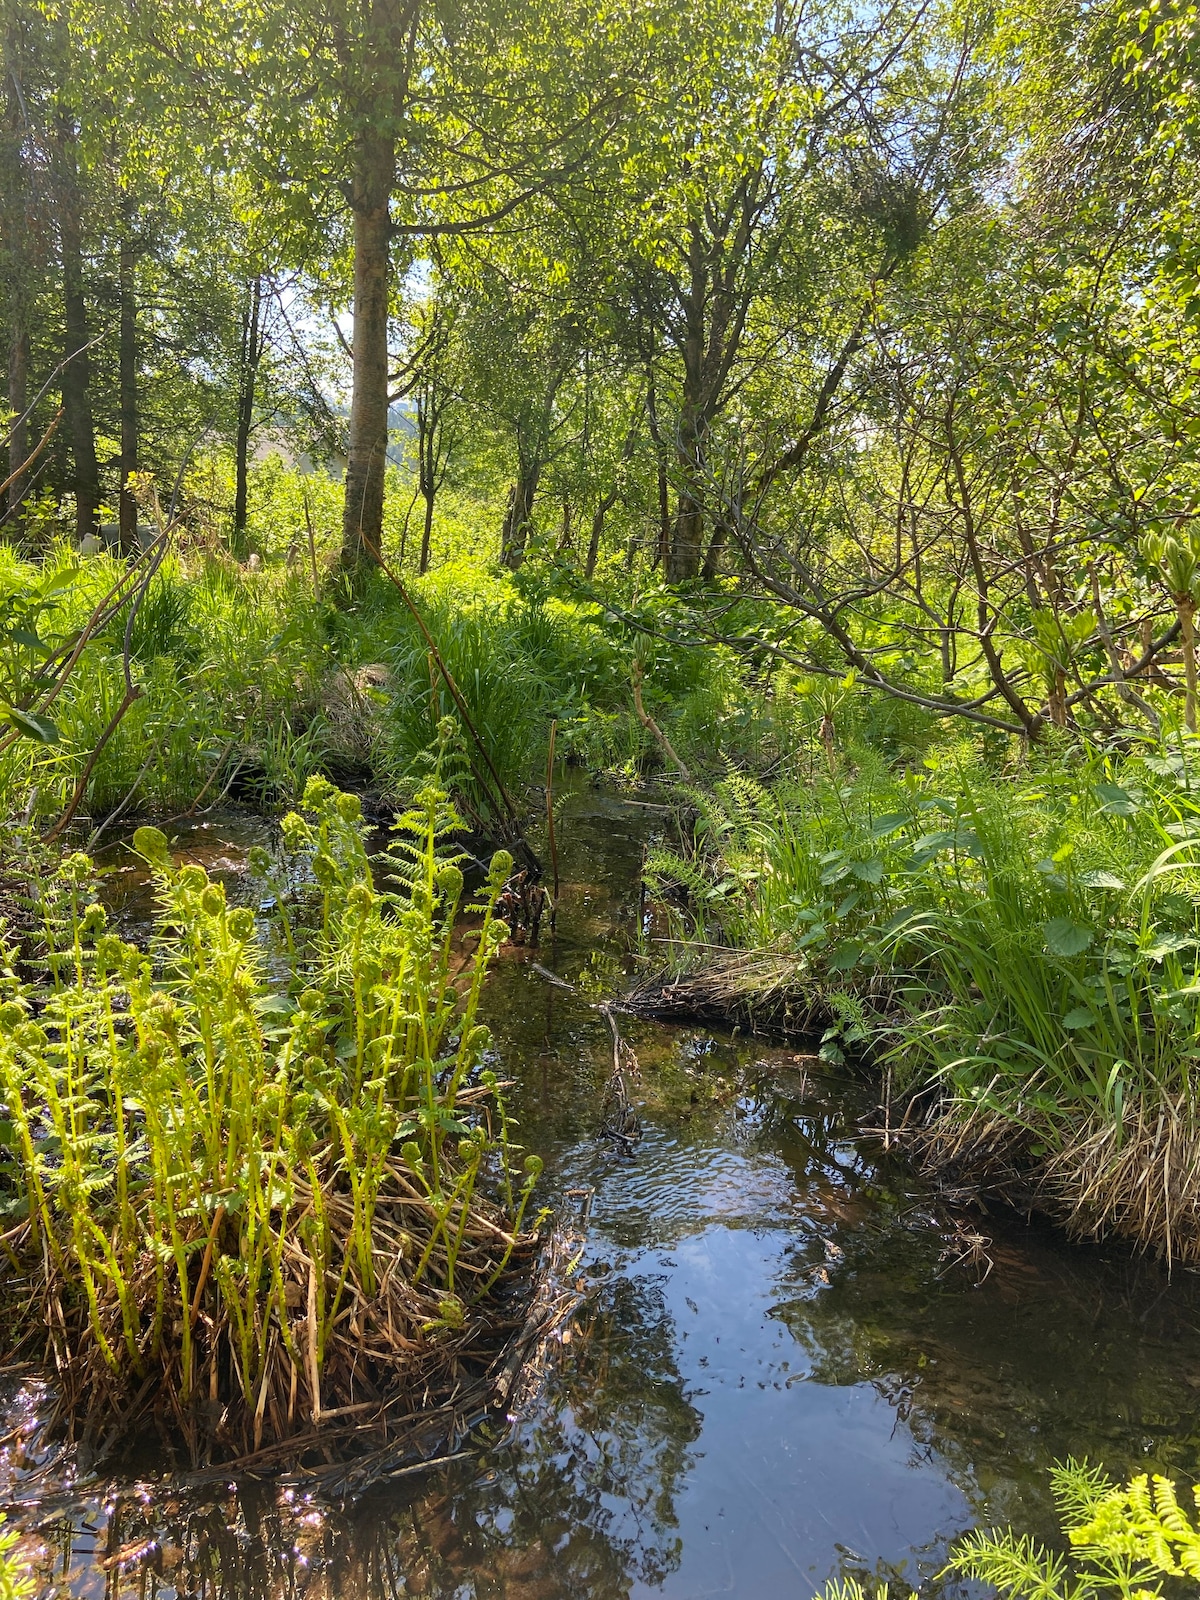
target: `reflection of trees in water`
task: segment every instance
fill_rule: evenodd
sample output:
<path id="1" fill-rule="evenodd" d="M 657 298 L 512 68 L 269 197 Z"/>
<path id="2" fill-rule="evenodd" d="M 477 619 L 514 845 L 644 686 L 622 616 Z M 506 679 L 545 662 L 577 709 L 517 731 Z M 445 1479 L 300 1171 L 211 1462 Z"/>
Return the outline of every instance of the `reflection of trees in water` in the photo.
<path id="1" fill-rule="evenodd" d="M 674 1506 L 676 1491 L 701 1421 L 686 1398 L 675 1362 L 673 1324 L 658 1292 L 620 1277 L 603 1291 L 595 1319 L 569 1372 L 560 1373 L 543 1415 L 498 1457 L 493 1471 L 456 1490 L 417 1501 L 393 1518 L 391 1547 L 374 1549 L 357 1582 L 340 1581 L 338 1595 L 385 1594 L 396 1570 L 410 1572 L 407 1592 L 511 1600 L 616 1599 L 629 1593 L 633 1580 L 656 1585 L 678 1564 L 680 1550 Z"/>
<path id="2" fill-rule="evenodd" d="M 788 1130 L 788 1141 L 803 1150 L 804 1169 L 797 1178 L 812 1200 L 823 1181 L 841 1187 L 830 1203 L 809 1212 L 815 1231 L 790 1256 L 777 1281 L 776 1317 L 786 1324 L 809 1357 L 811 1381 L 832 1385 L 871 1383 L 906 1423 L 919 1453 L 936 1457 L 980 1514 L 1053 1530 L 1046 1473 L 1054 1459 L 1086 1453 L 1118 1474 L 1159 1466 L 1191 1481 L 1200 1476 L 1200 1444 L 1192 1418 L 1200 1377 L 1200 1292 L 1193 1282 L 1170 1283 L 1155 1264 L 1067 1243 L 1050 1230 L 1002 1214 L 985 1221 L 994 1265 L 984 1283 L 946 1262 L 946 1232 L 917 1183 L 870 1161 L 833 1168 L 838 1138 L 826 1119 L 808 1118 Z"/>
<path id="3" fill-rule="evenodd" d="M 483 1473 L 474 1468 L 425 1492 L 384 1494 L 343 1514 L 320 1511 L 300 1496 L 275 1495 L 247 1484 L 237 1498 L 218 1491 L 170 1500 L 136 1495 L 119 1499 L 107 1521 L 77 1516 L 40 1527 L 37 1538 L 50 1552 L 42 1571 L 59 1579 L 58 1594 L 104 1595 L 106 1600 L 164 1600 L 171 1595 L 221 1600 L 388 1600 L 405 1594 L 484 1600 L 620 1600 L 636 1581 L 655 1585 L 679 1563 L 674 1501 L 701 1419 L 686 1397 L 675 1361 L 673 1320 L 654 1287 L 619 1277 L 599 1290 L 590 1329 L 577 1330 L 542 1411 Z"/>

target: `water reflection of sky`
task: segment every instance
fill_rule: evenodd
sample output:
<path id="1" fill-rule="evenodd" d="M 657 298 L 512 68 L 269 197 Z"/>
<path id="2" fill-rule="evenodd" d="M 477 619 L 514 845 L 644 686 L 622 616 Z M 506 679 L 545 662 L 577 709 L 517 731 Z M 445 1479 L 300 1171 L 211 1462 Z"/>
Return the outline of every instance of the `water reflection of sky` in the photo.
<path id="1" fill-rule="evenodd" d="M 325 1511 L 251 1481 L 189 1497 L 149 1483 L 135 1493 L 84 1483 L 39 1510 L 32 1492 L 18 1514 L 61 1594 L 238 1600 L 386 1600 L 419 1593 L 445 1600 L 615 1600 L 638 1595 L 806 1600 L 836 1570 L 901 1575 L 901 1589 L 938 1571 L 950 1538 L 980 1519 L 1049 1531 L 1045 1469 L 1067 1452 L 1086 1453 L 1119 1473 L 1150 1465 L 1200 1479 L 1200 1439 L 1192 1415 L 1200 1385 L 1200 1297 L 1191 1277 L 1169 1283 L 1155 1265 L 1065 1243 L 1048 1229 L 1003 1216 L 983 1219 L 995 1265 L 985 1281 L 947 1260 L 947 1220 L 919 1181 L 855 1132 L 852 1088 L 808 1081 L 792 1052 L 637 1021 L 622 1025 L 640 1060 L 644 1137 L 632 1161 L 594 1139 L 612 1051 L 606 1022 L 585 996 L 551 988 L 517 950 L 503 960 L 488 993 L 489 1018 L 526 1144 L 547 1154 L 551 1190 L 595 1190 L 585 1270 L 592 1290 L 542 1401 L 511 1443 L 424 1483 L 405 1480 L 344 1512 Z M 618 979 L 650 814 L 584 791 L 571 799 L 560 833 L 565 884 L 558 933 L 536 959 L 597 992 Z M 215 857 L 236 872 L 239 840 Z"/>

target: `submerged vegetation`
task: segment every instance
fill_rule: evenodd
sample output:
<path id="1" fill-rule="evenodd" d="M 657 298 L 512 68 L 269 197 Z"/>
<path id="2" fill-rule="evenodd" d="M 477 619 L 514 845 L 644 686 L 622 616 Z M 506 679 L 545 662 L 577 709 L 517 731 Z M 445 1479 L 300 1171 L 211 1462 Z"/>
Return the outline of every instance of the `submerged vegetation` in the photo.
<path id="1" fill-rule="evenodd" d="M 1155 1600 L 1175 1591 L 1171 1581 L 1200 1579 L 1200 1534 L 1192 1511 L 1180 1504 L 1175 1484 L 1162 1475 L 1139 1474 L 1120 1487 L 1101 1470 L 1073 1460 L 1052 1471 L 1052 1491 L 1061 1526 L 1069 1544 L 1069 1554 L 1050 1551 L 1030 1537 L 1005 1529 L 976 1531 L 957 1543 L 946 1572 L 984 1583 L 1006 1600 Z M 822 1600 L 865 1600 L 869 1591 L 854 1577 L 828 1584 Z M 1200 1510 L 1200 1487 L 1192 1488 L 1194 1509 Z M 885 1583 L 878 1588 L 878 1600 L 886 1600 L 890 1588 Z"/>

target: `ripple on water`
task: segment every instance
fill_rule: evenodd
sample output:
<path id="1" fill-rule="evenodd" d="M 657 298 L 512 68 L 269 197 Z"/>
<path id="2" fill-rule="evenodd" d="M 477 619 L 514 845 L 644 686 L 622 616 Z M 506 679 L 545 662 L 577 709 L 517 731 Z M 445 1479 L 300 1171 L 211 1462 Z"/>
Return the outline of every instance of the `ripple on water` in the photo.
<path id="1" fill-rule="evenodd" d="M 945 1217 L 918 1180 L 854 1131 L 849 1086 L 805 1085 L 789 1057 L 704 1031 L 628 1024 L 643 1070 L 633 1089 L 645 1131 L 635 1158 L 624 1161 L 596 1137 L 612 1049 L 606 1025 L 585 996 L 553 989 L 514 951 L 487 990 L 488 1021 L 523 1143 L 548 1155 L 546 1191 L 594 1190 L 584 1274 L 591 1288 L 543 1399 L 509 1444 L 426 1482 L 396 1482 L 359 1508 L 324 1510 L 253 1481 L 188 1497 L 168 1485 L 82 1481 L 43 1504 L 20 1463 L 20 1518 L 60 1594 L 110 1600 L 201 1594 L 212 1600 L 619 1600 L 640 1596 L 807 1600 L 831 1572 L 898 1572 L 897 1592 L 942 1566 L 947 1541 L 976 1521 L 1011 1520 L 1043 1534 L 1049 1524 L 1045 1469 L 1070 1449 L 1106 1461 L 1115 1472 L 1160 1466 L 1189 1481 L 1199 1478 L 1200 1284 L 1115 1252 L 1070 1247 L 1050 1230 L 999 1214 L 968 1219 L 993 1238 L 994 1269 L 984 1282 L 951 1264 Z M 614 982 L 626 957 L 617 930 L 635 925 L 640 847 L 659 817 L 586 789 L 563 797 L 559 934 L 537 958 L 571 977 Z M 247 843 L 205 839 L 211 861 L 237 862 Z"/>

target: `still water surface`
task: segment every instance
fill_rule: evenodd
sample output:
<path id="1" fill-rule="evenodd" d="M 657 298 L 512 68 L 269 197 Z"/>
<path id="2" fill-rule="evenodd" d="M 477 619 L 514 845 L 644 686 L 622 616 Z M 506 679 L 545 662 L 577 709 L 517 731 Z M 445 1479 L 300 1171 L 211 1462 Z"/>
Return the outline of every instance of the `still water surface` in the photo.
<path id="1" fill-rule="evenodd" d="M 183 1496 L 161 1482 L 34 1481 L 7 1440 L 7 1495 L 49 1593 L 100 1598 L 202 1596 L 207 1600 L 388 1600 L 403 1595 L 509 1600 L 607 1600 L 640 1595 L 806 1600 L 832 1575 L 874 1573 L 933 1592 L 948 1542 L 975 1522 L 1006 1521 L 1049 1535 L 1046 1467 L 1073 1452 L 1123 1472 L 1155 1468 L 1200 1481 L 1200 1282 L 1117 1252 L 1069 1246 L 1049 1229 L 1002 1215 L 970 1220 L 991 1238 L 991 1273 L 955 1264 L 951 1220 L 921 1182 L 857 1128 L 871 1101 L 860 1088 L 818 1077 L 802 1053 L 691 1028 L 622 1022 L 642 1069 L 634 1088 L 644 1134 L 631 1160 L 596 1138 L 612 1055 L 608 1027 L 593 1002 L 626 981 L 643 845 L 662 819 L 655 810 L 582 787 L 569 798 L 559 837 L 564 884 L 557 929 L 537 951 L 508 950 L 489 983 L 487 1017 L 526 1144 L 546 1156 L 545 1198 L 594 1191 L 584 1269 L 590 1292 L 543 1398 L 511 1443 L 424 1480 L 409 1480 L 337 1514 L 247 1479 Z M 266 825 L 245 819 L 181 834 L 180 847 L 246 893 L 242 864 Z M 138 873 L 113 876 L 113 906 L 135 919 L 144 900 Z M 574 993 L 550 985 L 534 960 L 577 985 Z"/>

